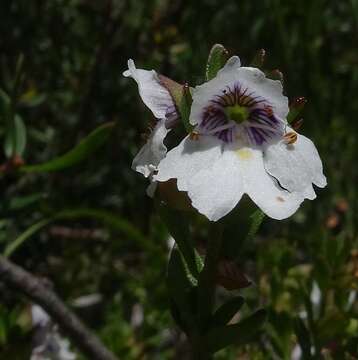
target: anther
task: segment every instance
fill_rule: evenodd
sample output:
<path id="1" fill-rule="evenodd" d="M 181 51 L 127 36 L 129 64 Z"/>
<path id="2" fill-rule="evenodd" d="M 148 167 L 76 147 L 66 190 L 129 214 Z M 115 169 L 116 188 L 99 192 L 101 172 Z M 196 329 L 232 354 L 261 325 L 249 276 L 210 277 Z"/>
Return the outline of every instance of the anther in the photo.
<path id="1" fill-rule="evenodd" d="M 283 136 L 284 142 L 288 145 L 294 144 L 297 140 L 297 133 L 293 132 L 289 132 L 287 133 Z"/>
<path id="2" fill-rule="evenodd" d="M 194 141 L 200 140 L 199 139 L 199 134 L 198 132 L 194 130 L 194 131 L 191 132 L 189 136 L 190 139 Z"/>

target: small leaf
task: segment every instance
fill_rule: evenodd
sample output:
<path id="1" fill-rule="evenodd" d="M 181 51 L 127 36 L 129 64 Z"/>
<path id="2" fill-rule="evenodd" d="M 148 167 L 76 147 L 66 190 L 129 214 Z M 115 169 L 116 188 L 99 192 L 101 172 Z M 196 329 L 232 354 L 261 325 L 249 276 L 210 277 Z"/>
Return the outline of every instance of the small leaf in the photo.
<path id="1" fill-rule="evenodd" d="M 183 93 L 181 101 L 179 105 L 179 110 L 182 122 L 187 132 L 189 133 L 193 130 L 193 125 L 191 125 L 189 120 L 190 116 L 192 101 L 191 91 L 189 85 L 186 83 L 183 88 L 182 93 Z"/>
<path id="2" fill-rule="evenodd" d="M 303 97 L 296 97 L 292 102 L 289 107 L 290 109 L 287 118 L 288 123 L 291 123 L 296 120 L 303 110 L 305 105 L 307 102 L 307 100 Z"/>
<path id="3" fill-rule="evenodd" d="M 26 128 L 24 123 L 20 116 L 16 114 L 13 120 L 10 124 L 6 132 L 4 144 L 4 151 L 7 158 L 11 158 L 15 156 L 22 156 L 24 152 L 26 145 L 26 139 L 27 137 L 26 132 Z"/>
<path id="4" fill-rule="evenodd" d="M 219 326 L 226 325 L 237 313 L 241 308 L 244 303 L 244 298 L 240 296 L 233 298 L 229 300 L 216 310 L 216 311 L 213 316 L 212 322 L 215 326 Z"/>
<path id="5" fill-rule="evenodd" d="M 260 309 L 250 316 L 246 318 L 237 324 L 217 327 L 209 331 L 206 337 L 206 343 L 208 348 L 210 352 L 214 353 L 228 346 L 236 344 L 237 345 L 242 345 L 248 343 L 258 332 L 263 325 L 266 319 L 266 312 L 264 309 Z"/>
<path id="6" fill-rule="evenodd" d="M 209 54 L 209 55 L 206 68 L 206 80 L 208 81 L 212 79 L 216 76 L 218 72 L 225 64 L 228 58 L 228 52 L 223 45 L 219 44 L 215 44 L 212 48 Z"/>
<path id="7" fill-rule="evenodd" d="M 112 131 L 115 124 L 113 123 L 106 123 L 96 129 L 85 138 L 76 146 L 71 150 L 65 154 L 49 161 L 45 163 L 34 165 L 30 165 L 21 167 L 21 171 L 26 172 L 45 172 L 58 171 L 75 165 L 87 158 L 97 150 L 101 146 L 106 142 L 110 135 Z"/>
<path id="8" fill-rule="evenodd" d="M 0 116 L 3 117 L 7 117 L 8 115 L 11 103 L 11 100 L 9 96 L 4 90 L 0 88 Z"/>

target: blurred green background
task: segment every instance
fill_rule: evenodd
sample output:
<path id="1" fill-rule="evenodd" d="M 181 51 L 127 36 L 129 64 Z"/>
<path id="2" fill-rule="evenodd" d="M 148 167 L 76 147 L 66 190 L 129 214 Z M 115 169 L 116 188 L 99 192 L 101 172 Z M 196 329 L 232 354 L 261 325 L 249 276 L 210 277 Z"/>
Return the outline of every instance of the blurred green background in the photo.
<path id="1" fill-rule="evenodd" d="M 27 165 L 45 162 L 66 152 L 102 123 L 116 122 L 108 140 L 89 157 L 75 166 L 56 172 L 11 171 L 7 167 L 6 151 L 1 150 L 0 248 L 4 250 L 27 229 L 42 220 L 67 212 L 25 240 L 11 255 L 11 259 L 39 276 L 50 279 L 57 293 L 78 311 L 86 322 L 121 359 L 189 359 L 187 343 L 171 319 L 165 283 L 166 265 L 169 251 L 167 232 L 155 211 L 153 201 L 145 195 L 146 180 L 130 169 L 132 159 L 143 142 L 141 136 L 152 116 L 140 101 L 134 82 L 122 77 L 128 58 L 134 58 L 138 67 L 156 70 L 180 82 L 187 81 L 194 85 L 203 81 L 208 52 L 214 43 L 221 43 L 247 65 L 259 48 L 267 50 L 266 69 L 278 68 L 283 72 L 285 91 L 288 97 L 305 96 L 308 101 L 304 111 L 304 125 L 300 131 L 314 141 L 321 155 L 328 184 L 313 202 L 307 201 L 292 218 L 280 222 L 266 219 L 257 237 L 240 251 L 240 264 L 254 280 L 254 286 L 243 292 L 248 300 L 247 309 L 265 305 L 269 311 L 269 322 L 251 345 L 230 349 L 219 354 L 218 359 L 290 359 L 299 352 L 296 344 L 309 339 L 316 359 L 358 359 L 358 301 L 356 297 L 358 282 L 357 196 L 358 174 L 357 160 L 358 102 L 358 0 L 331 1 L 315 0 L 290 1 L 274 0 L 250 1 L 220 0 L 102 0 L 14 0 L 0 2 L 0 89 L 11 97 L 19 55 L 23 55 L 23 80 L 20 84 L 15 111 L 22 119 L 27 131 L 27 142 L 22 157 Z M 27 318 L 28 300 L 0 284 L 0 359 L 28 359 L 31 346 L 31 329 Z M 7 135 L 5 97 L 2 93 L 0 113 L 0 135 L 3 144 Z M 92 306 L 76 307 L 76 298 L 98 293 L 103 297 Z M 231 242 L 239 241 L 240 231 L 234 224 Z M 299 316 L 306 325 L 298 331 L 294 321 Z M 223 290 L 221 296 L 231 296 Z"/>

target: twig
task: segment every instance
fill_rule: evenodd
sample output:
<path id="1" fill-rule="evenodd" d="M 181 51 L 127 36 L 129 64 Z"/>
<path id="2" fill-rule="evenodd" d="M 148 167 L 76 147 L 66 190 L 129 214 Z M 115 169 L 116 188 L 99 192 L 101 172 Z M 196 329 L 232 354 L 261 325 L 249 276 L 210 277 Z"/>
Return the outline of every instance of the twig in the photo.
<path id="1" fill-rule="evenodd" d="M 53 291 L 50 290 L 37 278 L 17 265 L 9 261 L 4 257 L 0 255 L 0 280 L 26 295 L 34 302 L 38 304 L 45 309 L 48 313 L 60 326 L 80 349 L 92 360 L 118 360 L 102 343 L 64 304 Z"/>

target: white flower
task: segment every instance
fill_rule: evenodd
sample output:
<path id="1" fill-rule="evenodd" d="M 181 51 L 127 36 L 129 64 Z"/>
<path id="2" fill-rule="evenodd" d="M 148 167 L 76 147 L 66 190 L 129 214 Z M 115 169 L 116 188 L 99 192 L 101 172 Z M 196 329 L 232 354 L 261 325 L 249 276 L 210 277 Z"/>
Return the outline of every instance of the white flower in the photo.
<path id="1" fill-rule="evenodd" d="M 128 59 L 128 70 L 123 72 L 123 76 L 133 78 L 137 82 L 139 93 L 144 103 L 152 112 L 157 119 L 162 119 L 169 118 L 174 111 L 176 116 L 175 106 L 169 91 L 162 85 L 158 75 L 154 70 L 145 70 L 136 68 L 133 59 Z"/>
<path id="2" fill-rule="evenodd" d="M 157 168 L 157 166 L 164 157 L 166 156 L 167 150 L 166 146 L 164 144 L 164 140 L 167 134 L 170 130 L 166 128 L 165 119 L 160 119 L 157 123 L 150 135 L 146 143 L 140 150 L 133 160 L 132 164 L 132 168 L 146 177 L 149 177 Z"/>
<path id="3" fill-rule="evenodd" d="M 147 177 L 152 181 L 152 176 L 157 169 L 158 164 L 165 156 L 167 152 L 167 148 L 164 144 L 164 140 L 167 134 L 176 122 L 178 117 L 175 105 L 169 92 L 162 84 L 157 73 L 153 70 L 149 71 L 136 68 L 132 59 L 128 60 L 128 69 L 122 74 L 126 77 L 131 77 L 137 82 L 139 93 L 144 103 L 152 112 L 158 121 L 151 133 L 145 145 L 140 150 L 134 159 L 132 165 L 133 169 Z M 148 195 L 153 196 L 157 184 L 152 182 L 149 186 L 147 190 Z"/>
<path id="4" fill-rule="evenodd" d="M 288 127 L 286 119 L 288 112 L 288 100 L 283 94 L 282 83 L 267 78 L 259 69 L 248 67 L 241 67 L 239 58 L 235 56 L 228 60 L 224 68 L 220 70 L 215 78 L 194 89 L 190 120 L 195 127 L 194 135 L 187 136 L 179 145 L 168 152 L 157 168 L 158 172 L 153 178 L 157 181 L 166 181 L 173 178 L 177 180 L 178 190 L 187 192 L 195 208 L 210 220 L 217 221 L 231 211 L 237 204 L 243 195 L 247 194 L 265 214 L 275 219 L 283 219 L 293 215 L 305 198 L 312 199 L 316 197 L 312 184 L 322 187 L 326 186 L 326 179 L 322 171 L 322 164 L 314 144 L 307 138 L 298 134 Z"/>

